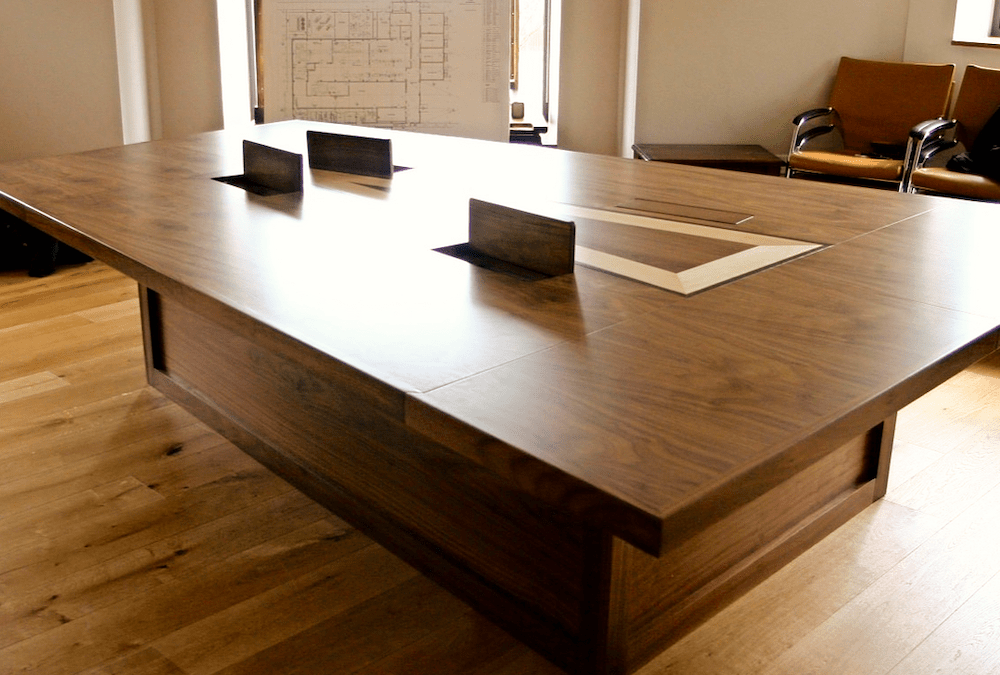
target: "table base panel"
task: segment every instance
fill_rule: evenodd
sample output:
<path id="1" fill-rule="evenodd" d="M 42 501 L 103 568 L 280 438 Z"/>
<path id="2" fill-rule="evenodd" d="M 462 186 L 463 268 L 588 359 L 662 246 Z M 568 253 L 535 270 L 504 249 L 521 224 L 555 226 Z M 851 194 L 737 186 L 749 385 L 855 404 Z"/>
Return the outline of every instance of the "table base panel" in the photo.
<path id="1" fill-rule="evenodd" d="M 874 472 L 885 424 L 849 442 L 800 473 L 656 559 L 620 540 L 616 540 L 617 610 L 623 629 L 617 672 L 633 672 L 679 638 L 738 598 L 875 501 L 877 483 Z"/>
<path id="2" fill-rule="evenodd" d="M 473 462 L 409 429 L 402 420 L 402 402 L 369 395 L 380 387 L 357 386 L 357 373 L 331 358 L 319 369 L 313 356 L 262 347 L 261 335 L 270 329 L 248 321 L 244 329 L 219 323 L 158 294 L 141 289 L 149 381 L 283 478 L 366 533 L 561 667 L 576 673 L 629 673 L 875 500 L 881 455 L 891 444 L 891 425 L 881 425 L 837 449 L 782 484 L 666 551 L 658 559 L 607 533 L 582 526 L 553 506 L 516 490 Z"/>

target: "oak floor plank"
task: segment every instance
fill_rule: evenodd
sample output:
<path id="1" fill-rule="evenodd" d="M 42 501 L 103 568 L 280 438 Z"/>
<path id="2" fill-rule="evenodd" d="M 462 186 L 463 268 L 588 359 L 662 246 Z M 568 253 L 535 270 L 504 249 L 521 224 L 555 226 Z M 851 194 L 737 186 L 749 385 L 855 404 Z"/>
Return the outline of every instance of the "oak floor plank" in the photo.
<path id="1" fill-rule="evenodd" d="M 62 289 L 76 287 L 85 284 L 90 284 L 94 287 L 106 287 L 108 279 L 114 278 L 114 272 L 108 268 L 99 265 L 83 264 L 84 265 L 60 267 L 57 273 L 44 277 L 28 277 L 24 271 L 16 270 L 0 270 L 0 307 L 11 308 L 28 305 L 40 307 L 56 298 Z M 23 303 L 18 306 L 13 303 Z"/>
<path id="2" fill-rule="evenodd" d="M 5 381 L 0 383 L 0 404 L 25 398 L 50 391 L 68 385 L 63 379 L 51 372 L 44 371 Z"/>
<path id="3" fill-rule="evenodd" d="M 995 425 L 997 420 L 995 409 L 1000 368 L 1000 355 L 994 354 L 953 377 L 944 385 L 936 388 L 902 410 L 897 417 L 896 441 L 902 443 L 914 443 L 939 452 L 945 453 L 959 446 L 978 433 Z"/>
<path id="4" fill-rule="evenodd" d="M 136 283 L 122 277 L 115 271 L 98 263 L 91 263 L 62 269 L 59 274 L 34 280 L 14 273 L 3 273 L 0 277 L 0 329 L 55 317 L 69 315 L 79 311 L 108 305 L 136 298 Z"/>
<path id="5" fill-rule="evenodd" d="M 76 386 L 62 388 L 58 393 L 58 398 L 30 396 L 5 404 L 4 417 L 0 419 L 0 442 L 8 438 L 7 434 L 14 430 L 44 433 L 37 420 L 44 418 L 65 417 L 68 411 L 133 392 L 143 391 L 148 395 L 154 393 L 146 387 L 144 358 L 141 345 L 137 344 L 127 349 L 91 359 L 69 361 L 53 365 L 51 372 L 65 382 Z"/>
<path id="6" fill-rule="evenodd" d="M 280 673 L 284 675 L 301 675 L 319 673 L 352 673 L 451 625 L 456 617 L 472 610 L 425 577 L 417 575 L 380 595 L 358 604 L 286 640 L 268 647 L 219 671 L 219 675 L 255 675 L 259 673 Z"/>
<path id="7" fill-rule="evenodd" d="M 0 444 L 4 445 L 7 461 L 23 463 L 23 471 L 0 476 L 0 485 L 36 472 L 47 471 L 52 467 L 65 465 L 107 451 L 109 445 L 139 443 L 144 439 L 176 435 L 194 423 L 194 419 L 149 389 L 139 389 L 76 404 L 91 397 L 74 395 L 81 387 L 71 385 L 28 400 L 18 400 L 4 407 L 20 417 L 5 428 L 0 428 Z M 30 412 L 36 412 L 35 425 L 31 424 Z M 148 424 L 148 433 L 143 433 L 143 424 Z M 38 452 L 38 447 L 45 447 L 45 452 Z"/>
<path id="8" fill-rule="evenodd" d="M 151 504 L 163 502 L 164 497 L 132 477 L 126 477 L 74 493 L 39 508 L 5 519 L 0 530 L 0 536 L 5 544 L 0 560 L 0 583 L 11 570 L 18 570 L 26 560 L 33 558 L 38 547 L 50 550 L 61 547 L 75 548 L 88 536 L 90 528 L 114 527 L 128 516 L 128 511 L 141 509 Z"/>
<path id="9" fill-rule="evenodd" d="M 930 636 L 913 650 L 891 671 L 889 675 L 907 675 L 914 673 L 933 675 L 1000 675 L 1000 574 L 998 574 L 947 620 Z"/>
<path id="10" fill-rule="evenodd" d="M 799 675 L 810 672 L 866 675 L 889 672 L 1000 571 L 1000 528 L 995 527 L 1000 518 L 1000 489 L 995 489 L 908 556 L 827 619 L 822 625 L 781 655 L 767 672 Z"/>
<path id="11" fill-rule="evenodd" d="M 986 428 L 968 436 L 961 445 L 942 455 L 924 469 L 903 483 L 896 485 L 887 498 L 895 503 L 950 520 L 969 508 L 978 500 L 1000 484 L 1000 467 L 996 450 L 1000 445 L 1000 428 Z"/>
<path id="12" fill-rule="evenodd" d="M 519 644 L 514 646 L 503 656 L 473 670 L 469 675 L 560 675 L 565 672 L 542 658 L 538 654 Z"/>
<path id="13" fill-rule="evenodd" d="M 279 643 L 351 607 L 380 594 L 416 576 L 416 571 L 378 546 L 366 546 L 354 554 L 344 557 L 336 564 L 324 567 L 215 613 L 153 642 L 152 646 L 190 675 L 209 675 L 227 666 L 241 661 L 263 649 Z"/>
<path id="14" fill-rule="evenodd" d="M 867 509 L 714 617 L 704 626 L 691 633 L 656 658 L 641 671 L 645 675 L 681 673 L 693 675 L 743 675 L 768 671 L 768 666 L 798 640 L 805 637 L 939 531 L 946 522 L 884 501 Z"/>
<path id="15" fill-rule="evenodd" d="M 141 338 L 135 334 L 134 326 L 123 321 L 98 323 L 88 322 L 82 325 L 60 326 L 60 330 L 45 333 L 45 339 L 25 335 L 5 338 L 5 356 L 0 365 L 0 381 L 10 380 L 43 371 L 53 370 L 53 365 L 74 360 L 86 360 L 118 352 L 141 345 Z"/>
<path id="16" fill-rule="evenodd" d="M 121 518 L 113 518 L 93 509 L 94 519 L 78 529 L 55 533 L 46 537 L 22 530 L 21 543 L 0 555 L 0 587 L 26 588 L 48 583 L 72 573 L 145 547 L 231 513 L 242 511 L 255 502 L 267 500 L 290 491 L 287 485 L 260 467 L 229 474 L 221 479 L 194 488 L 168 500 L 162 500 L 131 511 Z"/>
<path id="17" fill-rule="evenodd" d="M 895 492 L 899 487 L 940 459 L 945 453 L 918 445 L 897 440 L 893 445 L 891 470 L 889 475 L 888 486 L 889 491 Z"/>
<path id="18" fill-rule="evenodd" d="M 91 325 L 95 323 L 75 313 L 42 318 L 28 322 L 17 323 L 4 328 L 0 328 L 0 336 L 5 346 L 4 360 L 0 362 L 0 366 L 12 361 L 15 357 L 25 358 L 33 352 L 32 339 L 40 345 L 39 336 L 43 335 L 51 342 L 50 333 L 56 334 Z"/>
<path id="19" fill-rule="evenodd" d="M 96 323 L 119 322 L 135 321 L 140 315 L 140 305 L 137 297 L 129 297 L 128 299 L 115 303 L 95 307 L 91 309 L 74 312 L 75 315 Z"/>
<path id="20" fill-rule="evenodd" d="M 102 446 L 73 458 L 64 457 L 57 463 L 50 464 L 47 471 L 38 471 L 32 466 L 22 478 L 0 485 L 0 531 L 16 537 L 17 523 L 34 523 L 62 497 L 92 489 L 98 484 L 126 477 L 137 479 L 163 496 L 171 496 L 219 480 L 255 465 L 246 457 L 236 453 L 215 435 L 197 424 L 185 427 L 171 428 L 164 434 L 120 445 Z M 30 457 L 17 456 L 9 465 L 30 464 Z"/>
<path id="21" fill-rule="evenodd" d="M 0 586 L 0 647 L 23 640 L 117 602 L 133 600 L 147 590 L 165 583 L 195 576 L 207 565 L 324 520 L 330 536 L 343 536 L 350 531 L 346 525 L 297 493 L 287 493 L 280 496 L 140 548 L 38 585 L 29 580 L 25 584 Z"/>
<path id="22" fill-rule="evenodd" d="M 186 675 L 183 671 L 152 648 L 148 648 L 131 653 L 110 663 L 104 664 L 84 671 L 79 675 Z"/>
<path id="23" fill-rule="evenodd" d="M 68 409 L 58 410 L 62 391 L 51 392 L 46 405 L 56 407 L 56 412 L 39 417 L 34 428 L 26 418 L 19 426 L 0 431 L 0 441 L 4 447 L 5 461 L 11 472 L 0 477 L 0 487 L 35 474 L 45 473 L 84 460 L 100 461 L 100 457 L 121 447 L 168 449 L 188 438 L 202 434 L 205 428 L 196 424 L 192 417 L 148 390 L 141 390 Z M 38 452 L 41 444 L 45 452 Z"/>
<path id="24" fill-rule="evenodd" d="M 114 478 L 132 475 L 151 485 L 155 482 L 142 479 L 147 475 L 156 475 L 155 485 L 161 486 L 168 480 L 181 480 L 161 473 L 170 471 L 174 464 L 183 464 L 191 454 L 209 453 L 220 445 L 220 439 L 197 424 L 185 426 L 171 426 L 154 436 L 119 445 L 87 445 L 85 438 L 79 453 L 48 457 L 43 469 L 31 461 L 32 456 L 17 452 L 8 458 L 8 466 L 14 467 L 25 466 L 20 476 L 0 485 L 0 531 L 21 512 L 44 507 L 63 495 L 90 489 L 96 485 Z M 195 464 L 188 471 L 202 468 L 200 464 Z M 156 428 L 155 420 L 151 420 L 150 428 Z M 176 467 L 173 471 L 184 471 L 183 467 Z M 169 461 L 185 453 L 184 457 Z"/>
<path id="25" fill-rule="evenodd" d="M 354 672 L 360 675 L 415 675 L 432 672 L 451 673 L 469 673 L 481 666 L 501 659 L 517 644 L 515 640 L 476 612 L 464 612 L 443 630 L 439 630 L 419 641 L 389 655 L 385 658 Z"/>
<path id="26" fill-rule="evenodd" d="M 151 642 L 250 598 L 305 575 L 325 568 L 331 575 L 344 566 L 340 559 L 374 546 L 361 536 L 336 537 L 316 533 L 314 528 L 306 527 L 302 531 L 281 537 L 278 542 L 269 542 L 222 560 L 179 582 L 162 584 L 131 600 L 116 603 L 0 650 L 0 673 L 25 671 L 47 675 L 67 675 L 98 666 L 147 647 Z"/>

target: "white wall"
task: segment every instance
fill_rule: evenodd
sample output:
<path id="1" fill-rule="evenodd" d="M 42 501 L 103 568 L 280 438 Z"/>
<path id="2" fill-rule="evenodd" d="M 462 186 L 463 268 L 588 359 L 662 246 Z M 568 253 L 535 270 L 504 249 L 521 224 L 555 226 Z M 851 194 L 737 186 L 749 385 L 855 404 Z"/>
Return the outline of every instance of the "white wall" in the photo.
<path id="1" fill-rule="evenodd" d="M 765 2 L 733 2 L 729 0 L 699 0 L 680 2 L 646 2 L 642 5 L 636 127 L 636 142 L 691 143 L 757 143 L 782 156 L 787 150 L 792 118 L 796 113 L 825 103 L 840 55 L 900 61 L 905 53 L 909 0 L 829 0 L 807 4 L 796 0 L 769 0 Z"/>
<path id="2" fill-rule="evenodd" d="M 127 144 L 151 140 L 151 121 L 148 70 L 142 0 L 113 0 L 123 132 L 123 142 Z"/>
<path id="3" fill-rule="evenodd" d="M 0 160 L 68 153 L 123 144 L 123 104 L 129 140 L 180 136 L 222 128 L 222 104 L 215 0 L 136 0 L 118 3 L 119 30 L 131 31 L 122 42 L 116 41 L 115 0 L 1 0 L 0 5 Z M 119 62 L 119 46 L 123 59 L 134 58 L 144 49 L 145 78 L 134 70 L 135 63 Z M 119 64 L 122 77 L 129 79 L 119 88 Z M 132 34 L 137 28 L 144 33 L 140 38 Z M 127 17 L 121 13 L 124 6 L 131 12 Z M 138 100 L 145 90 L 147 101 Z M 148 124 L 148 133 L 139 127 Z"/>
<path id="4" fill-rule="evenodd" d="M 794 114 L 825 103 L 840 55 L 876 59 L 955 63 L 958 84 L 966 63 L 1000 68 L 1000 49 L 951 45 L 956 0 L 833 0 L 805 5 L 797 0 L 769 0 L 751 3 L 728 0 L 642 0 L 634 135 L 636 142 L 687 143 L 756 143 L 783 157 L 787 149 Z M 630 154 L 619 147 L 621 79 L 625 41 L 622 34 L 626 0 L 565 0 L 562 76 L 564 80 L 560 93 L 560 145 L 565 148 L 607 154 Z"/>
<path id="5" fill-rule="evenodd" d="M 150 67 L 155 68 L 154 78 L 158 87 L 157 96 L 160 130 L 154 137 L 177 138 L 200 132 L 221 129 L 223 125 L 223 114 L 216 0 L 151 0 L 154 35 L 146 37 L 155 41 L 155 61 Z"/>
<path id="6" fill-rule="evenodd" d="M 122 123 L 119 98 L 113 0 L 3 0 L 0 4 L 0 161 L 105 147 L 122 143 Z"/>
<path id="7" fill-rule="evenodd" d="M 626 0 L 562 0 L 562 11 L 559 79 L 558 132 L 559 146 L 567 149 L 602 154 L 617 154 L 622 100 L 623 54 Z M 697 3 L 701 0 L 682 0 Z M 679 0 L 653 0 L 675 2 Z"/>
<path id="8" fill-rule="evenodd" d="M 976 47 L 951 44 L 951 40 L 956 4 L 956 0 L 910 0 L 911 9 L 909 15 L 904 59 L 908 61 L 925 62 L 940 62 L 955 63 L 957 67 L 956 76 L 958 87 L 966 65 L 971 64 L 1000 69 L 1000 48 L 992 47 Z"/>

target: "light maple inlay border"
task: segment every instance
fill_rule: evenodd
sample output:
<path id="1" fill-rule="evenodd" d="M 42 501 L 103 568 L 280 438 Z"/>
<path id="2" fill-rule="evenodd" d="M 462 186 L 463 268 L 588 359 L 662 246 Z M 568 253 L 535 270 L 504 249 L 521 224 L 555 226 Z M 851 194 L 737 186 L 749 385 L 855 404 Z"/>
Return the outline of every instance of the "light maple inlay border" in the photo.
<path id="1" fill-rule="evenodd" d="M 568 216 L 701 237 L 707 239 L 735 242 L 750 245 L 748 249 L 678 272 L 670 271 L 622 257 L 578 245 L 575 251 L 575 259 L 577 263 L 685 295 L 695 293 L 821 248 L 821 244 L 678 221 L 569 205 L 560 207 Z"/>

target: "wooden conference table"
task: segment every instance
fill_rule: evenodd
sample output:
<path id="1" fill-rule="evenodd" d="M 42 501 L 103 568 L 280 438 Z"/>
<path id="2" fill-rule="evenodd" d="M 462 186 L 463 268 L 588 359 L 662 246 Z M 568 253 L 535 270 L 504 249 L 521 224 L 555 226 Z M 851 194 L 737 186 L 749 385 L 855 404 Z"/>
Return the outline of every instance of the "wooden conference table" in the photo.
<path id="1" fill-rule="evenodd" d="M 140 282 L 149 381 L 288 480 L 422 570 L 556 663 L 575 673 L 628 672 L 885 493 L 895 411 L 998 347 L 1000 206 L 419 134 L 390 133 L 397 171 L 391 180 L 306 169 L 304 192 L 262 198 L 211 178 L 241 173 L 243 138 L 304 153 L 306 128 L 363 131 L 295 122 L 0 165 L 0 207 L 123 271 Z M 483 269 L 433 249 L 467 241 L 470 197 L 569 216 L 577 225 L 575 273 L 530 281 Z"/>

